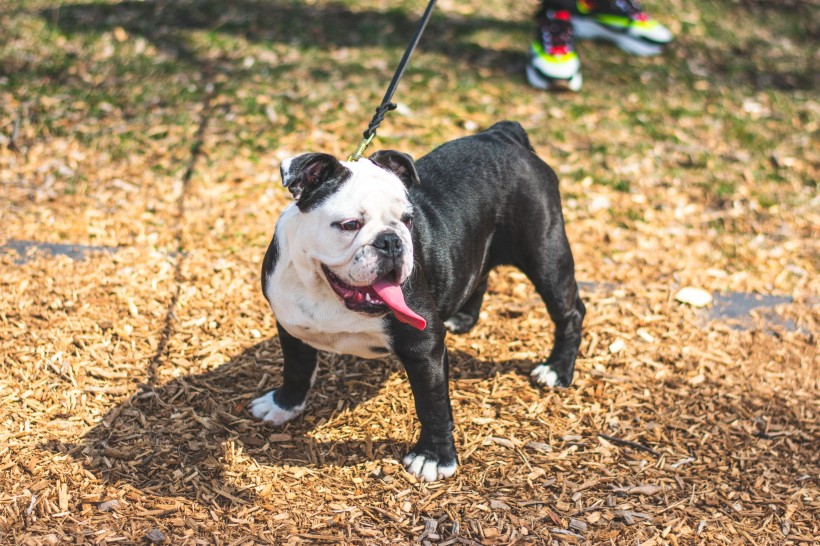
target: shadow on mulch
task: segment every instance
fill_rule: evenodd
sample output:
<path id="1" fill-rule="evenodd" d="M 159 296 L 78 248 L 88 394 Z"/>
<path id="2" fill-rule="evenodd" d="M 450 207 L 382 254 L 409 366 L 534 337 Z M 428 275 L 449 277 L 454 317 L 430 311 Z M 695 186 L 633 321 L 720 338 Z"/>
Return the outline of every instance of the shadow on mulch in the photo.
<path id="1" fill-rule="evenodd" d="M 144 385 L 131 397 L 112 409 L 76 443 L 47 442 L 43 450 L 70 455 L 111 486 L 124 483 L 151 495 L 187 498 L 210 506 L 252 502 L 257 498 L 254 485 L 243 487 L 226 474 L 239 452 L 258 466 L 323 468 L 356 466 L 379 459 L 401 460 L 415 438 L 396 436 L 408 429 L 418 432 L 411 394 L 397 360 L 370 360 L 320 353 L 320 372 L 303 416 L 279 428 L 255 420 L 243 410 L 248 401 L 279 384 L 281 376 L 281 350 L 275 337 L 247 349 L 210 372 L 180 377 L 156 388 Z M 650 398 L 653 406 L 632 405 L 618 432 L 591 426 L 580 436 L 562 437 L 561 429 L 543 430 L 544 437 L 555 435 L 556 451 L 575 445 L 583 450 L 597 445 L 597 434 L 619 445 L 627 458 L 644 457 L 647 450 L 657 457 L 662 453 L 690 454 L 699 474 L 716 472 L 715 461 L 726 459 L 726 443 L 731 438 L 736 448 L 765 450 L 741 467 L 750 472 L 731 478 L 720 471 L 721 478 L 742 490 L 753 487 L 750 481 L 783 461 L 757 442 L 770 440 L 782 442 L 781 434 L 791 438 L 794 462 L 800 467 L 809 465 L 811 438 L 788 395 L 750 391 L 741 394 L 721 383 L 706 380 L 697 388 L 677 377 L 658 380 L 652 377 L 614 377 L 592 370 L 572 388 L 558 393 L 562 400 L 587 407 L 617 397 L 621 389 Z M 451 386 L 462 395 L 473 395 L 469 382 L 506 374 L 526 375 L 533 364 L 532 360 L 483 361 L 467 353 L 450 350 Z M 391 429 L 378 428 L 379 440 L 368 437 L 380 413 L 391 414 Z M 387 388 L 389 393 L 375 406 L 356 411 Z M 703 443 L 702 427 L 725 440 Z M 405 416 L 413 421 L 412 427 L 395 425 Z M 665 416 L 682 410 L 688 415 L 666 420 Z M 565 408 L 554 406 L 555 416 L 560 419 Z M 533 425 L 520 415 L 522 430 Z M 456 427 L 464 430 L 471 425 L 457 420 Z M 622 434 L 639 441 L 619 441 Z M 764 344 L 774 343 L 768 336 L 762 336 Z"/>
<path id="2" fill-rule="evenodd" d="M 375 441 L 366 436 L 367 426 L 361 429 L 362 440 L 353 440 L 336 424 L 328 425 L 327 433 L 340 438 L 333 441 L 318 441 L 309 434 L 343 412 L 347 412 L 375 397 L 395 372 L 404 373 L 396 360 L 363 360 L 320 352 L 320 371 L 303 416 L 280 428 L 257 421 L 244 411 L 245 405 L 261 393 L 277 386 L 281 377 L 281 350 L 276 337 L 249 348 L 214 370 L 205 373 L 180 377 L 156 388 L 144 385 L 130 398 L 111 410 L 77 443 L 49 442 L 42 447 L 51 452 L 68 453 L 99 478 L 111 484 L 124 483 L 154 495 L 179 496 L 205 503 L 229 504 L 236 501 L 247 502 L 256 497 L 252 489 L 243 491 L 224 478 L 224 472 L 232 455 L 227 452 L 240 449 L 259 465 L 328 466 L 351 466 L 382 458 L 401 459 L 415 438 Z M 465 353 L 450 351 L 451 380 L 485 379 L 496 373 L 527 373 L 532 362 L 518 361 L 484 363 Z M 406 401 L 403 396 L 400 405 L 412 413 L 414 432 L 418 429 L 408 386 Z M 380 435 L 392 435 L 396 431 L 380 430 Z"/>

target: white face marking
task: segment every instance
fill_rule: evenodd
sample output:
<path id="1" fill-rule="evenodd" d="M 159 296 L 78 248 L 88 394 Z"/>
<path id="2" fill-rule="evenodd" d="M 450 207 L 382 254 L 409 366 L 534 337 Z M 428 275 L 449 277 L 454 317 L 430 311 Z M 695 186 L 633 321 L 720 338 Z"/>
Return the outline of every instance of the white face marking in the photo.
<path id="1" fill-rule="evenodd" d="M 536 383 L 542 386 L 551 387 L 549 388 L 555 387 L 558 382 L 558 375 L 548 364 L 541 364 L 533 369 L 531 372 L 531 376 Z"/>
<path id="2" fill-rule="evenodd" d="M 412 210 L 404 184 L 393 174 L 367 160 L 355 162 L 342 162 L 353 173 L 337 192 L 311 211 L 303 214 L 294 203 L 285 209 L 277 222 L 276 237 L 279 253 L 277 264 L 265 281 L 265 294 L 277 319 L 290 334 L 318 349 L 343 354 L 351 354 L 365 358 L 379 358 L 391 351 L 391 342 L 386 333 L 384 317 L 367 315 L 349 310 L 329 285 L 321 265 L 326 266 L 349 285 L 368 286 L 376 280 L 378 263 L 371 243 L 378 234 L 390 229 L 398 235 L 404 247 L 400 283 L 410 276 L 413 264 L 412 241 L 409 228 L 400 221 Z M 363 227 L 357 231 L 344 231 L 334 227 L 334 223 L 350 219 L 363 220 Z"/>
<path id="3" fill-rule="evenodd" d="M 456 463 L 449 465 L 444 465 L 436 461 L 428 459 L 423 455 L 411 453 L 405 456 L 402 462 L 408 472 L 422 481 L 427 482 L 431 482 L 450 477 L 455 474 L 457 467 Z"/>
<path id="4" fill-rule="evenodd" d="M 380 255 L 372 245 L 375 238 L 382 233 L 391 232 L 398 236 L 403 246 L 400 283 L 405 281 L 411 273 L 413 264 L 412 242 L 409 228 L 401 220 L 412 211 L 406 189 L 401 181 L 393 174 L 367 160 L 361 160 L 356 162 L 342 162 L 353 173 L 337 192 L 315 209 L 301 215 L 298 229 L 293 230 L 291 242 L 294 246 L 308 251 L 293 258 L 297 266 L 323 276 L 321 265 L 325 265 L 336 275 L 348 284 L 356 286 L 369 286 L 377 280 Z M 346 231 L 338 228 L 337 224 L 349 220 L 356 220 L 363 223 L 361 229 Z"/>
<path id="5" fill-rule="evenodd" d="M 252 415 L 258 419 L 269 422 L 276 426 L 280 426 L 293 419 L 299 415 L 304 410 L 305 402 L 291 409 L 285 409 L 276 404 L 273 397 L 274 391 L 270 391 L 262 396 L 255 399 L 248 405 L 248 409 Z"/>
<path id="6" fill-rule="evenodd" d="M 286 176 L 289 174 L 292 162 L 294 158 L 288 158 L 284 160 L 283 160 L 280 167 L 282 173 Z"/>

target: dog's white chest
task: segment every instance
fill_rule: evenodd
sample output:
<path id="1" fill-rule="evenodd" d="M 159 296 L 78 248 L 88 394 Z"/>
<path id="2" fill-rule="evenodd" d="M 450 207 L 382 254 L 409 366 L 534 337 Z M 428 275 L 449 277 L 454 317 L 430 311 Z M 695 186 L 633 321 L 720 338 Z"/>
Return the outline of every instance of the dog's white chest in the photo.
<path id="1" fill-rule="evenodd" d="M 320 332 L 312 328 L 295 325 L 288 325 L 283 323 L 284 328 L 295 337 L 317 349 L 342 354 L 348 354 L 366 358 L 384 357 L 390 350 L 383 332 L 346 332 L 338 333 Z"/>
<path id="2" fill-rule="evenodd" d="M 342 354 L 349 354 L 365 358 L 373 358 L 382 357 L 392 351 L 390 339 L 386 332 L 384 319 L 379 317 L 370 317 L 348 310 L 344 305 L 328 288 L 320 286 L 313 289 L 302 285 L 291 264 L 287 263 L 281 263 L 268 275 L 265 285 L 265 293 L 278 322 L 293 336 L 317 349 Z"/>

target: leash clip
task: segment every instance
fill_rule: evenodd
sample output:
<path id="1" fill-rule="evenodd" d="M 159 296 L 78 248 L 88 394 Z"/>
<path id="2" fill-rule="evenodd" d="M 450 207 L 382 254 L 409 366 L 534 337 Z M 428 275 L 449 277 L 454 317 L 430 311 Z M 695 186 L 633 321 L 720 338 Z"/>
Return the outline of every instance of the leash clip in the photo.
<path id="1" fill-rule="evenodd" d="M 387 112 L 396 109 L 398 106 L 390 101 L 402 76 L 412 54 L 417 45 L 431 15 L 436 0 L 430 0 L 413 36 L 404 53 L 380 106 L 376 108 L 376 112 L 367 129 L 362 136 L 364 136 L 357 149 L 348 159 L 348 161 L 358 161 L 367 147 L 372 141 L 375 136 L 377 129 Z"/>
<path id="2" fill-rule="evenodd" d="M 348 161 L 358 161 L 362 156 L 365 150 L 371 143 L 375 136 L 375 131 L 370 136 L 361 140 L 355 152 L 350 156 L 349 155 Z"/>

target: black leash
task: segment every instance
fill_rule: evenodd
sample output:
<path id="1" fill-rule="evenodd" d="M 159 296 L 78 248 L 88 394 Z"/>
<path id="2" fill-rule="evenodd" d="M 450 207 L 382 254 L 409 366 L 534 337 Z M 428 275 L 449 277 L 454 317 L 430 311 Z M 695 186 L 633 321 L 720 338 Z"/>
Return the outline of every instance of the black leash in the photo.
<path id="1" fill-rule="evenodd" d="M 356 151 L 349 157 L 348 161 L 356 161 L 361 158 L 365 150 L 375 137 L 377 129 L 388 111 L 396 109 L 397 105 L 391 102 L 392 97 L 404 72 L 412 54 L 416 47 L 431 15 L 436 0 L 430 0 L 430 1 L 409 44 L 406 49 L 397 69 L 380 105 L 376 108 L 376 112 L 363 134 L 363 138 L 360 143 Z"/>

